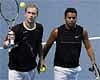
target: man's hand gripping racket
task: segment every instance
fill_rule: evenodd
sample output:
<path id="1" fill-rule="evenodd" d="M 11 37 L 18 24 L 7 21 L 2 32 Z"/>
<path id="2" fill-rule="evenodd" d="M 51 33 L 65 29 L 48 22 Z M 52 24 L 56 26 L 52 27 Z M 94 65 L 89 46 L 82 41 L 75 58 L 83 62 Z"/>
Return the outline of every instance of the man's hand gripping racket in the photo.
<path id="1" fill-rule="evenodd" d="M 89 67 L 89 71 L 93 72 L 95 74 L 96 80 L 100 80 L 100 71 L 97 65 L 95 64 L 94 63 L 90 69 Z"/>

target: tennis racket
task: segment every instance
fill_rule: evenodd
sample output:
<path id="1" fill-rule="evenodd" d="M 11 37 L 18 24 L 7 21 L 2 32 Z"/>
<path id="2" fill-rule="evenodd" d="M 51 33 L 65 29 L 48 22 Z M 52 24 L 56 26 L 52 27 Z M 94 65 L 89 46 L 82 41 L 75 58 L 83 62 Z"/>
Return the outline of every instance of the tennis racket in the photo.
<path id="1" fill-rule="evenodd" d="M 8 35 L 6 36 L 8 36 L 10 32 L 11 34 L 11 30 L 12 28 L 15 24 L 17 17 L 18 19 L 19 11 L 19 5 L 17 0 L 9 0 L 11 1 L 7 0 L 1 0 L 0 3 L 0 13 L 5 22 L 7 23 L 8 27 Z M 11 43 L 12 41 L 14 45 L 14 40 L 10 40 Z M 0 47 L 2 50 L 3 48 L 4 47 Z"/>
<path id="2" fill-rule="evenodd" d="M 95 74 L 96 80 L 100 80 L 100 71 L 97 65 L 95 63 L 90 69 L 89 67 L 89 71 L 93 72 Z"/>
<path id="3" fill-rule="evenodd" d="M 19 5 L 17 1 L 18 0 L 1 0 L 0 3 L 0 13 L 2 17 L 5 21 L 7 24 L 10 30 L 11 28 L 12 27 L 15 25 L 16 18 L 17 20 L 19 13 Z"/>

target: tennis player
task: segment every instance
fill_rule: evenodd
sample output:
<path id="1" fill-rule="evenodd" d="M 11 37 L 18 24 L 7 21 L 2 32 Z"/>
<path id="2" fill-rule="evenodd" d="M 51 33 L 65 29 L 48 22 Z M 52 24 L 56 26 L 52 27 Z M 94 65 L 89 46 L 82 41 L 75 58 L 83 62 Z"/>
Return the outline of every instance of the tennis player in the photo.
<path id="1" fill-rule="evenodd" d="M 41 45 L 43 33 L 43 28 L 42 24 L 41 24 L 36 21 L 37 15 L 38 17 L 38 11 L 39 13 L 37 5 L 30 3 L 32 4 L 28 4 L 25 9 L 25 20 L 21 23 L 14 26 L 11 30 L 12 32 L 13 30 L 13 37 L 12 34 L 8 34 L 7 38 L 4 41 L 4 48 L 7 48 L 10 44 L 10 40 L 14 40 L 14 44 L 9 53 L 9 62 L 8 67 L 9 65 L 9 80 L 34 80 L 35 75 L 36 71 L 36 69 L 35 69 L 37 65 L 36 60 L 38 54 L 39 58 L 39 62 L 41 59 L 41 52 L 40 54 L 42 46 Z"/>
<path id="2" fill-rule="evenodd" d="M 77 22 L 77 10 L 74 8 L 67 8 L 64 13 L 64 21 L 65 23 L 54 29 L 53 30 L 50 35 L 46 43 L 46 44 L 43 49 L 44 58 L 44 60 L 46 56 L 51 47 L 55 40 L 56 42 L 56 49 L 54 61 L 54 80 L 78 80 L 78 76 L 80 71 L 81 71 L 81 68 L 79 60 L 81 51 L 82 43 L 83 42 L 85 46 L 87 53 L 87 54 L 89 57 L 92 64 L 96 64 L 95 59 L 95 57 L 93 49 L 90 41 L 88 37 L 88 33 L 86 29 L 85 29 L 80 25 L 79 25 L 75 22 Z"/>

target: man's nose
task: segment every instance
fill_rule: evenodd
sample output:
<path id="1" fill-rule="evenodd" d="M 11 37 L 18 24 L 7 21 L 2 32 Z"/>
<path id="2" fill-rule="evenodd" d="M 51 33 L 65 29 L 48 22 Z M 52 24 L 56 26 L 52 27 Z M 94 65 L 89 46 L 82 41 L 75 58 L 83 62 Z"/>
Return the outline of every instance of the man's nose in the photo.
<path id="1" fill-rule="evenodd" d="M 69 20 L 73 21 L 75 19 L 72 18 Z"/>

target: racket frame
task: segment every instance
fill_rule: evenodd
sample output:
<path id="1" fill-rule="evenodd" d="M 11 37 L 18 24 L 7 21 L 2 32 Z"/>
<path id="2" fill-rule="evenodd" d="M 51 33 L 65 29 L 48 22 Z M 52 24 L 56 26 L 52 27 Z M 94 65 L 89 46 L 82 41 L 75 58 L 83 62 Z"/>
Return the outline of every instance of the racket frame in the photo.
<path id="1" fill-rule="evenodd" d="M 0 1 L 0 13 L 2 17 L 5 21 L 9 27 L 10 28 L 15 25 L 15 22 L 18 17 L 19 13 L 19 4 L 17 0 L 14 0 L 16 4 L 17 9 L 16 12 L 17 12 L 15 17 L 9 19 L 4 16 L 2 12 L 2 8 L 1 10 L 2 3 Z M 11 27 L 10 24 L 9 23 L 11 23 Z"/>

